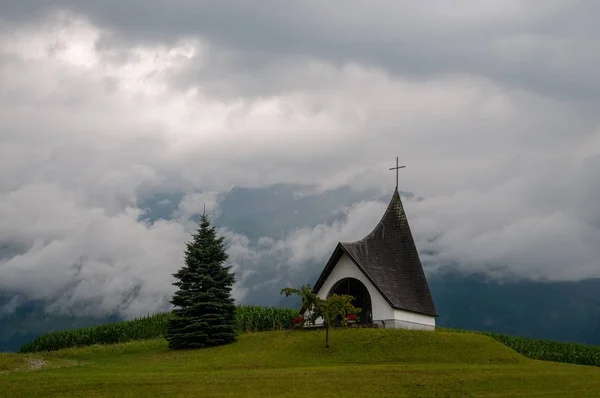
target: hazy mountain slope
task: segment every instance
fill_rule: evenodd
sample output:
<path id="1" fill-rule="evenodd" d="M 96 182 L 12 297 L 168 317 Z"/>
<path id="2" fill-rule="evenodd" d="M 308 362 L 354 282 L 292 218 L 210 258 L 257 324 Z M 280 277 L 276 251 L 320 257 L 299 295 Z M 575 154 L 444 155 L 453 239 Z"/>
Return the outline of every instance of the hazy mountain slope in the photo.
<path id="1" fill-rule="evenodd" d="M 15 312 L 10 314 L 6 313 L 0 315 L 0 352 L 5 351 L 16 351 L 22 345 L 42 334 L 53 331 L 66 329 L 86 327 L 115 321 L 120 318 L 113 316 L 101 317 L 77 316 L 53 314 L 47 314 L 45 310 L 45 304 L 41 302 L 29 302 L 17 308 Z M 4 304 L 8 302 L 7 298 L 0 298 L 0 307 Z"/>
<path id="2" fill-rule="evenodd" d="M 439 314 L 438 325 L 475 330 L 484 330 L 517 335 L 565 341 L 573 341 L 600 345 L 600 279 L 593 279 L 576 282 L 549 282 L 515 281 L 509 282 L 489 281 L 482 275 L 466 275 L 453 271 L 430 276 L 429 283 Z"/>
<path id="3" fill-rule="evenodd" d="M 232 231 L 246 236 L 252 240 L 265 236 L 279 239 L 284 234 L 294 229 L 307 226 L 313 227 L 319 224 L 330 223 L 340 216 L 339 211 L 343 208 L 363 200 L 373 200 L 378 198 L 380 194 L 374 190 L 356 192 L 346 187 L 328 191 L 319 195 L 303 195 L 302 191 L 308 188 L 281 184 L 261 189 L 256 189 L 237 187 L 231 190 L 220 203 L 220 213 L 216 221 L 219 225 L 225 226 Z"/>

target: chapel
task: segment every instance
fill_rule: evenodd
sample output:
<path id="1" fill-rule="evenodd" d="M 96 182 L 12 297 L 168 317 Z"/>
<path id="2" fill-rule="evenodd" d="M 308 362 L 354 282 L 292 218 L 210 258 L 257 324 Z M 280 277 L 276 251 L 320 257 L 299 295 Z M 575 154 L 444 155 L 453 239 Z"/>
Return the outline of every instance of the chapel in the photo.
<path id="1" fill-rule="evenodd" d="M 383 216 L 371 233 L 361 240 L 354 242 L 338 243 L 314 286 L 314 294 L 324 299 L 333 294 L 348 294 L 355 298 L 353 305 L 361 310 L 358 323 L 378 325 L 377 327 L 428 330 L 434 330 L 437 313 L 420 260 L 398 190 L 397 185 L 390 202 Z"/>

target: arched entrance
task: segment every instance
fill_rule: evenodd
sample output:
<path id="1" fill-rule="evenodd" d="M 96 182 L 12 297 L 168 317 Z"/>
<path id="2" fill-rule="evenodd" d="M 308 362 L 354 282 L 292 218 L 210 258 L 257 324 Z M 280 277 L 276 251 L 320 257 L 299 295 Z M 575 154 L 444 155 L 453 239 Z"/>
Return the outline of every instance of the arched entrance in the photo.
<path id="1" fill-rule="evenodd" d="M 354 297 L 352 304 L 356 307 L 361 309 L 361 311 L 358 315 L 359 319 L 357 323 L 360 324 L 372 324 L 372 307 L 370 295 L 365 285 L 357 279 L 353 278 L 344 278 L 334 284 L 328 294 L 328 297 L 334 294 L 343 295 L 349 295 Z M 341 320 L 338 320 L 333 326 L 339 326 Z"/>

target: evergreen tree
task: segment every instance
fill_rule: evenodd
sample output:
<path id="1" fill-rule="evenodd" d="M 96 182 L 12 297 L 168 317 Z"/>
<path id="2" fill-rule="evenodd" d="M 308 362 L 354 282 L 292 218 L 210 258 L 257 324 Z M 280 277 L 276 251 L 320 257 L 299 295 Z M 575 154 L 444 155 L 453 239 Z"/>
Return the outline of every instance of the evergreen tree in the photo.
<path id="1" fill-rule="evenodd" d="M 185 255 L 185 264 L 178 272 L 172 275 L 178 280 L 172 284 L 179 288 L 171 300 L 174 307 L 173 316 L 169 321 L 166 336 L 170 348 L 174 349 L 187 348 L 199 348 L 227 344 L 236 340 L 235 323 L 235 307 L 234 300 L 231 296 L 231 291 L 235 278 L 230 266 L 223 266 L 228 257 L 223 244 L 223 237 L 217 237 L 215 228 L 204 213 L 200 221 L 198 230 L 192 235 L 193 240 L 187 244 Z"/>

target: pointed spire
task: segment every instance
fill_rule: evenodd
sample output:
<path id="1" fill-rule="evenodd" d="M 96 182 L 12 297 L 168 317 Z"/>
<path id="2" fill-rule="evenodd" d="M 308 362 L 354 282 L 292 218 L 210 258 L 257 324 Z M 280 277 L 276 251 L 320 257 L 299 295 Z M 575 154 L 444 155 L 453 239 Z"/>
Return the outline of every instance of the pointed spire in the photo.
<path id="1" fill-rule="evenodd" d="M 407 166 L 399 166 L 398 157 L 395 166 L 389 170 L 396 170 L 396 188 L 387 208 L 379 222 L 371 232 L 361 240 L 352 242 L 340 242 L 337 246 L 314 287 L 314 291 L 319 291 L 343 254 L 347 254 L 352 261 L 366 276 L 392 308 L 432 316 L 438 316 L 407 218 L 398 189 L 398 170 Z"/>
<path id="2" fill-rule="evenodd" d="M 351 258 L 367 275 L 388 301 L 393 308 L 434 316 L 438 315 L 430 293 L 427 282 L 404 208 L 397 187 L 383 216 L 372 232 L 361 240 L 353 242 L 344 242 L 340 243 L 342 250 L 349 254 Z"/>

